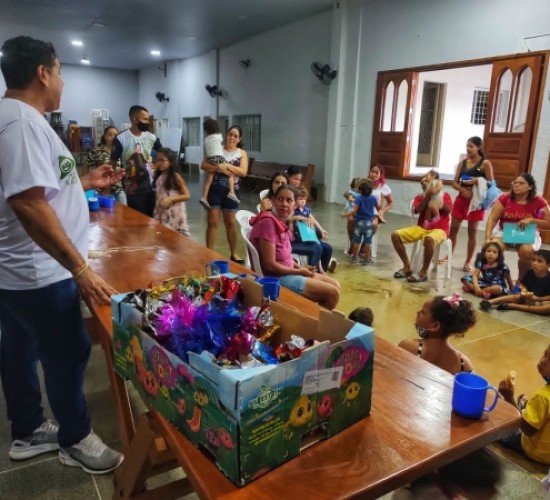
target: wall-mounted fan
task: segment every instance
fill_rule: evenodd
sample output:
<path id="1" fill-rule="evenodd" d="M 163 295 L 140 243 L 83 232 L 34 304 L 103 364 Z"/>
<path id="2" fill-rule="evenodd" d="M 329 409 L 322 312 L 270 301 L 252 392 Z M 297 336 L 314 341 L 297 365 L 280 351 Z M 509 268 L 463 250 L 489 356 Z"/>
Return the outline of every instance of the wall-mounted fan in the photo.
<path id="1" fill-rule="evenodd" d="M 206 84 L 205 87 L 206 90 L 212 98 L 219 97 L 217 96 L 221 97 L 222 93 L 221 89 L 219 89 L 217 85 L 213 85 Z"/>
<path id="2" fill-rule="evenodd" d="M 168 97 L 163 93 L 159 91 L 160 92 L 156 92 L 155 96 L 158 101 L 160 102 L 169 101 L 169 97 Z"/>
<path id="3" fill-rule="evenodd" d="M 319 62 L 313 62 L 311 65 L 311 69 L 314 75 L 324 84 L 329 85 L 332 81 L 337 75 L 337 70 L 331 69 L 330 65 L 326 64 L 324 65 Z"/>

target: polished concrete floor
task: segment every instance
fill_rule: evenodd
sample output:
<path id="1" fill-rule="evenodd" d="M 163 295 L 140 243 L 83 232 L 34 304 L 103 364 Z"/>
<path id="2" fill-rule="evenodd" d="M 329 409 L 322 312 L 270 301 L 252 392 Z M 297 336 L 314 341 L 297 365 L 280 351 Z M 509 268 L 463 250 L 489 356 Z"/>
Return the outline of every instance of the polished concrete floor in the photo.
<path id="1" fill-rule="evenodd" d="M 374 264 L 364 267 L 353 266 L 347 263 L 345 226 L 339 216 L 342 205 L 312 202 L 311 206 L 316 217 L 329 232 L 329 240 L 340 263 L 334 276 L 341 282 L 342 296 L 338 309 L 347 313 L 359 305 L 373 308 L 375 333 L 395 343 L 406 337 L 415 337 L 414 318 L 422 303 L 434 294 L 447 295 L 460 289 L 466 232 L 462 230 L 450 281 L 445 279 L 442 266 L 424 283 L 412 285 L 392 277 L 401 264 L 391 246 L 389 235 L 394 228 L 410 225 L 410 217 L 389 213 L 387 225 L 380 226 L 378 256 Z M 511 370 L 517 370 L 517 394 L 535 391 L 543 383 L 535 367 L 539 357 L 550 342 L 550 318 L 522 313 L 493 311 L 487 313 L 479 311 L 476 325 L 461 339 L 453 341 L 472 361 L 476 371 L 495 385 Z M 49 454 L 22 462 L 11 461 L 7 456 L 10 441 L 8 420 L 0 419 L 0 500 L 25 499 L 106 499 L 112 496 L 112 475 L 92 477 L 79 470 L 60 465 L 55 454 Z M 95 431 L 115 447 L 119 445 L 117 428 L 102 351 L 95 346 L 88 369 L 86 392 Z M 505 481 L 500 490 L 499 499 L 545 499 L 539 480 L 544 474 L 545 468 L 495 447 L 504 457 Z M 192 237 L 204 243 L 205 213 L 198 203 L 201 179 L 196 171 L 185 175 L 194 199 L 187 203 Z M 242 209 L 254 210 L 258 197 L 253 193 L 243 193 Z M 229 255 L 223 229 L 220 228 L 217 250 L 223 255 Z M 516 268 L 514 254 L 509 253 L 506 260 L 515 274 Z M 0 398 L 0 413 L 5 414 L 5 404 Z M 240 251 L 244 253 L 244 247 L 239 240 Z M 469 297 L 475 303 L 477 307 L 478 298 Z"/>

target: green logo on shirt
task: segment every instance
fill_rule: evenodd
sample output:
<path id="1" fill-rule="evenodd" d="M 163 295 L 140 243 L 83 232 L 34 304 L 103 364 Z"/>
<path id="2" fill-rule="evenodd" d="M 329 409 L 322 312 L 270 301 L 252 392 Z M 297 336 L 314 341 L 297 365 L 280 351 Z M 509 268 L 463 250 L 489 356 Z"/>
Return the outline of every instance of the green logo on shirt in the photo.
<path id="1" fill-rule="evenodd" d="M 61 180 L 65 178 L 73 170 L 75 166 L 75 162 L 73 158 L 71 157 L 61 156 L 61 154 L 58 158 L 60 171 L 61 171 Z"/>

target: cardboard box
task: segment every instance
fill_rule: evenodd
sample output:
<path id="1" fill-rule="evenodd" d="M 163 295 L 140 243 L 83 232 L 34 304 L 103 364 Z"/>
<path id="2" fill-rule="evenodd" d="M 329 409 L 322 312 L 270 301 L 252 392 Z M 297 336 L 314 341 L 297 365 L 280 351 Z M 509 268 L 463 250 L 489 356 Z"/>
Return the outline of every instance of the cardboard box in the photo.
<path id="1" fill-rule="evenodd" d="M 141 331 L 141 313 L 128 303 L 121 302 L 124 294 L 112 298 L 114 337 L 114 367 L 120 375 L 131 380 L 146 403 L 161 413 L 195 444 L 209 450 L 220 469 L 236 484 L 243 485 L 297 455 L 305 445 L 333 435 L 370 414 L 371 403 L 374 345 L 374 329 L 349 321 L 339 314 L 321 310 L 320 320 L 313 319 L 276 302 L 272 302 L 272 312 L 281 329 L 274 345 L 289 339 L 292 334 L 317 339 L 316 345 L 305 350 L 299 358 L 279 364 L 243 369 L 221 368 L 213 362 L 210 353 L 189 353 L 189 363 L 185 363 Z M 261 304 L 261 287 L 250 280 L 242 280 L 245 307 Z"/>

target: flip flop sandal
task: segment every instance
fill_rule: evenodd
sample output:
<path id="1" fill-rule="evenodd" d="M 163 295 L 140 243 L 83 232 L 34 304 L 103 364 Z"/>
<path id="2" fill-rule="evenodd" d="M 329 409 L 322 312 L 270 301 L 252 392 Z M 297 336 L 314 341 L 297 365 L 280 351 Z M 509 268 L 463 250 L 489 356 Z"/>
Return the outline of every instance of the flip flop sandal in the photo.
<path id="1" fill-rule="evenodd" d="M 411 283 L 415 283 L 424 282 L 428 280 L 427 276 L 421 276 L 417 273 L 412 273 L 407 277 L 407 281 Z"/>
<path id="2" fill-rule="evenodd" d="M 401 279 L 409 277 L 412 273 L 413 272 L 407 272 L 402 269 L 399 269 L 401 270 L 396 271 L 393 276 L 397 279 Z"/>
<path id="3" fill-rule="evenodd" d="M 464 267 L 463 265 L 462 271 L 469 273 L 473 272 L 472 271 L 472 267 L 469 265 L 465 265 Z"/>
<path id="4" fill-rule="evenodd" d="M 438 260 L 438 264 L 441 265 L 446 264 L 448 261 L 448 257 L 443 257 Z"/>

